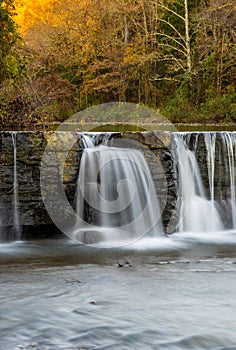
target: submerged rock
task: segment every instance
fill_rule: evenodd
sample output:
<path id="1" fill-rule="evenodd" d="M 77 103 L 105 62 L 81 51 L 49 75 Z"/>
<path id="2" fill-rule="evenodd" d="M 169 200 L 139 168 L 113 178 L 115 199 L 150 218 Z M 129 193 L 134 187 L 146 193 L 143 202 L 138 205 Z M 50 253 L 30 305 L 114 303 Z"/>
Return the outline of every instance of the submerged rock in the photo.
<path id="1" fill-rule="evenodd" d="M 128 261 L 127 261 L 123 263 L 118 262 L 117 265 L 117 267 L 131 267 L 132 266 L 130 262 Z"/>

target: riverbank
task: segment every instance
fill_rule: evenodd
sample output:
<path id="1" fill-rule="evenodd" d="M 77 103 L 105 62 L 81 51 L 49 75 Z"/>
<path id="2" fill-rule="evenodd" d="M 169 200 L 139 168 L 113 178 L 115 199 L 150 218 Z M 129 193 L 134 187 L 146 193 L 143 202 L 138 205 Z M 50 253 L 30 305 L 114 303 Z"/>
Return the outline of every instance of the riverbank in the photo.
<path id="1" fill-rule="evenodd" d="M 114 132 L 134 131 L 157 130 L 168 131 L 191 132 L 202 132 L 219 131 L 217 132 L 226 131 L 236 131 L 236 124 L 234 123 L 226 124 L 228 123 L 212 123 L 208 124 L 200 123 L 171 123 L 167 124 L 157 123 L 154 121 L 145 123 L 139 122 L 131 123 L 133 122 L 121 123 L 105 123 L 101 122 L 85 123 L 81 123 L 63 122 L 63 130 L 81 131 Z M 35 131 L 33 132 L 42 131 L 56 131 L 62 124 L 55 122 L 50 122 L 46 124 L 31 124 L 27 125 L 21 124 L 13 124 L 6 125 L 1 127 L 1 131 Z"/>

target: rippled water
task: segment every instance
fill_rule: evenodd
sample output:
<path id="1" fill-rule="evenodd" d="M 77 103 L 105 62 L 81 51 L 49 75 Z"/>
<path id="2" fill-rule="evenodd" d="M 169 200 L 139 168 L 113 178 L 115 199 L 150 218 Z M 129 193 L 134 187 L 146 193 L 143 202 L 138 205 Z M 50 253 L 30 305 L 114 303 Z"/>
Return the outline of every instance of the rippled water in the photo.
<path id="1" fill-rule="evenodd" d="M 0 304 L 0 350 L 35 349 L 39 350 L 112 349 L 124 350 L 129 349 L 188 349 L 236 349 L 236 232 L 225 233 L 211 234 L 206 235 L 180 234 L 167 238 L 138 241 L 133 245 L 120 249 L 98 249 L 78 246 L 71 241 L 63 240 L 20 242 L 0 245 L 0 275 L 1 281 Z M 117 267 L 118 263 L 122 264 L 127 261 L 131 263 L 130 267 Z"/>

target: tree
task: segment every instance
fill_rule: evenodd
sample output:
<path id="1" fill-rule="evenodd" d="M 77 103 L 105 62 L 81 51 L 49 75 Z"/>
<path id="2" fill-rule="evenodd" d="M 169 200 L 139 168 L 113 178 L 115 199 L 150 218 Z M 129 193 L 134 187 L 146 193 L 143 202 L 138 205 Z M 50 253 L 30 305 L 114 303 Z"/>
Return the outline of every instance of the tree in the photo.
<path id="1" fill-rule="evenodd" d="M 151 77 L 155 69 L 156 61 L 152 52 L 157 45 L 153 34 L 156 27 L 156 5 L 150 0 L 102 0 L 98 1 L 84 0 L 79 2 L 75 0 L 61 1 L 26 0 L 24 5 L 18 9 L 18 22 L 20 26 L 28 47 L 34 56 L 40 59 L 41 74 L 53 71 L 77 86 L 79 90 L 79 107 L 85 107 L 92 103 L 99 103 L 109 100 L 139 102 L 155 106 L 157 102 L 155 82 Z"/>
<path id="2" fill-rule="evenodd" d="M 191 37 L 189 11 L 189 0 L 173 0 L 175 1 L 160 2 L 158 3 L 159 11 L 157 20 L 159 23 L 159 29 L 156 35 L 159 42 L 160 50 L 159 60 L 164 62 L 166 67 L 168 67 L 167 74 L 162 77 L 157 77 L 157 79 L 162 80 L 182 81 L 184 77 L 191 81 L 192 75 L 192 48 Z"/>
<path id="3" fill-rule="evenodd" d="M 235 48 L 236 38 L 235 25 L 236 11 L 235 2 L 228 0 L 210 0 L 202 4 L 202 8 L 198 15 L 199 25 L 197 36 L 196 54 L 198 61 L 198 70 L 202 85 L 202 94 L 204 94 L 206 89 L 210 90 L 213 96 L 222 94 L 226 92 L 229 86 L 234 87 L 234 83 L 236 79 Z"/>
<path id="4" fill-rule="evenodd" d="M 14 78 L 18 76 L 20 72 L 22 67 L 22 63 L 16 48 L 16 45 L 19 40 L 19 36 L 17 32 L 16 24 L 13 20 L 14 12 L 14 4 L 12 0 L 0 0 L 0 83 L 1 85 L 5 79 Z"/>
<path id="5" fill-rule="evenodd" d="M 235 1 L 231 0 L 65 0 L 14 0 L 20 2 L 17 7 L 17 22 L 26 42 L 29 65 L 28 77 L 25 81 L 27 93 L 43 113 L 50 110 L 50 116 L 60 113 L 64 118 L 66 110 L 86 108 L 90 105 L 112 101 L 122 101 L 140 103 L 156 108 L 167 107 L 163 111 L 169 117 L 167 109 L 171 110 L 172 116 L 179 116 L 172 121 L 182 121 L 185 113 L 185 120 L 192 115 L 194 108 L 196 113 L 208 103 L 210 96 L 223 96 L 231 91 L 230 102 L 234 97 L 236 75 L 235 62 L 235 20 L 236 16 Z M 42 94 L 42 85 L 45 92 L 53 89 L 53 93 Z M 69 95 L 64 94 L 64 86 Z M 55 90 L 52 86 L 55 79 Z"/>

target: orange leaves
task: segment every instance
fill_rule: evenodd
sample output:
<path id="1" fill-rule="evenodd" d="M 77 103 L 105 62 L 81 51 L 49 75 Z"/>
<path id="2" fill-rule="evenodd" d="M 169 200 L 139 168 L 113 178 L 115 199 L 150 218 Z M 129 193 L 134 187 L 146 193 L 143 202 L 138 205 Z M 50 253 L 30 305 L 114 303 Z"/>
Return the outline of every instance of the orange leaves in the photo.
<path id="1" fill-rule="evenodd" d="M 37 26 L 41 24 L 42 23 L 47 23 L 50 19 L 50 14 L 52 6 L 51 1 L 49 0 L 17 0 L 16 3 L 16 11 L 17 15 L 15 19 L 15 20 L 19 27 L 20 32 L 24 35 L 27 31 L 29 29 L 33 26 Z"/>

